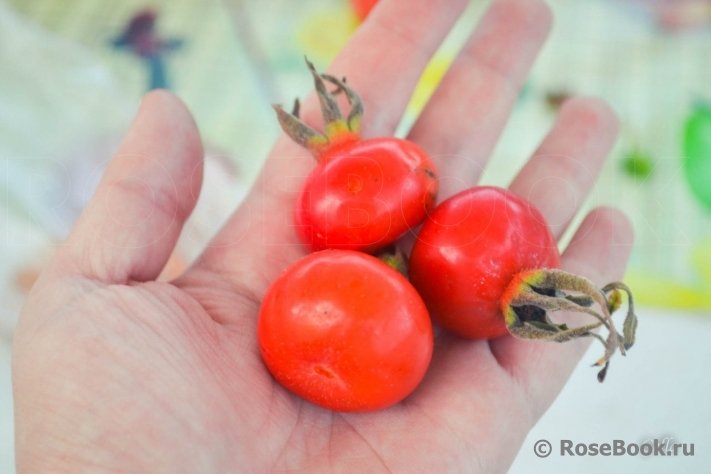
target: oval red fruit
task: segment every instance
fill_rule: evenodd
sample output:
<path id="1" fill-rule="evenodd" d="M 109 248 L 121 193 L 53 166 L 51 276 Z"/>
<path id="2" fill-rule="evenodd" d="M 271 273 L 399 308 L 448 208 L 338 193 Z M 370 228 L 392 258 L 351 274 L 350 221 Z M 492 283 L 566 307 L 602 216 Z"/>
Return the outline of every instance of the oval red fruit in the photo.
<path id="1" fill-rule="evenodd" d="M 374 257 L 358 252 L 335 250 L 327 250 L 312 254 L 298 261 L 275 280 L 263 300 L 258 321 L 258 339 L 263 360 L 275 379 L 292 392 L 317 405 L 336 411 L 351 412 L 381 409 L 400 401 L 415 389 L 425 374 L 431 358 L 433 347 L 432 327 L 425 305 L 413 287 L 402 275 Z"/>
<path id="2" fill-rule="evenodd" d="M 313 251 L 333 248 L 373 252 L 393 242 L 401 235 L 421 222 L 434 205 L 438 188 L 434 164 L 428 155 L 412 142 L 389 137 L 356 141 L 328 149 L 320 158 L 318 165 L 307 179 L 296 202 L 295 223 L 299 238 Z"/>
<path id="3" fill-rule="evenodd" d="M 410 279 L 426 303 L 432 319 L 448 330 L 463 337 L 478 339 L 489 339 L 499 337 L 508 333 L 500 305 L 501 298 L 506 288 L 516 274 L 523 270 L 538 268 L 558 268 L 560 261 L 559 252 L 554 238 L 543 216 L 530 202 L 500 188 L 482 186 L 472 188 L 449 198 L 434 209 L 423 225 L 410 256 Z"/>

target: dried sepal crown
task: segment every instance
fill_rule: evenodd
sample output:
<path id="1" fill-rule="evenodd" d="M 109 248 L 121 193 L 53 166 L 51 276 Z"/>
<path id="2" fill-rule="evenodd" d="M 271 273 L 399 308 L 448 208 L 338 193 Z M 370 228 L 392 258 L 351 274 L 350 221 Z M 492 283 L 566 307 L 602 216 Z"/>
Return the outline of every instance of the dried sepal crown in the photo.
<path id="1" fill-rule="evenodd" d="M 274 105 L 281 128 L 288 135 L 297 143 L 310 150 L 314 156 L 318 157 L 330 147 L 339 143 L 360 139 L 359 131 L 364 109 L 362 101 L 359 95 L 345 83 L 345 78 L 341 79 L 325 74 L 319 74 L 312 63 L 306 59 L 306 63 L 314 79 L 315 90 L 319 99 L 321 111 L 324 121 L 324 132 L 320 133 L 302 121 L 299 117 L 299 103 L 297 98 L 293 113 L 286 112 L 281 105 Z M 335 94 L 344 93 L 350 105 L 350 111 L 346 119 L 342 116 Z M 329 92 L 325 82 L 332 84 L 336 86 L 335 92 Z"/>
<path id="2" fill-rule="evenodd" d="M 618 348 L 623 355 L 634 345 L 637 324 L 632 293 L 624 283 L 619 282 L 611 283 L 599 290 L 591 281 L 577 275 L 554 269 L 538 269 L 519 273 L 508 286 L 502 299 L 502 309 L 509 332 L 516 337 L 523 339 L 563 342 L 582 337 L 593 337 L 601 342 L 605 348 L 605 353 L 594 365 L 603 367 L 598 374 L 598 381 L 604 381 L 610 359 Z M 548 317 L 548 313 L 559 310 L 574 311 L 592 316 L 596 321 L 586 325 L 570 328 L 565 324 L 555 324 Z M 622 304 L 621 290 L 628 295 L 628 311 L 623 326 L 622 334 L 618 333 L 611 316 Z M 593 330 L 603 326 L 609 331 L 606 340 Z M 592 308 L 597 303 L 599 310 Z"/>

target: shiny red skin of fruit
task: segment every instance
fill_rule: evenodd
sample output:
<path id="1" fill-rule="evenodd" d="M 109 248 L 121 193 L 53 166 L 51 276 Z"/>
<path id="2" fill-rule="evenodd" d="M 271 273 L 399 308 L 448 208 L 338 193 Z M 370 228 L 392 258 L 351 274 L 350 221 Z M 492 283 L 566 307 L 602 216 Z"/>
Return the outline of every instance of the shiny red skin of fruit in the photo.
<path id="1" fill-rule="evenodd" d="M 511 280 L 519 271 L 538 268 L 558 268 L 560 257 L 556 242 L 543 216 L 531 203 L 505 190 L 494 187 L 482 186 L 469 189 L 451 197 L 437 206 L 423 225 L 410 257 L 410 279 L 427 305 L 432 319 L 451 332 L 466 338 L 479 339 L 493 339 L 508 333 L 500 306 L 500 299 Z"/>
<path id="2" fill-rule="evenodd" d="M 438 187 L 435 165 L 427 154 L 412 142 L 390 137 L 385 137 L 348 142 L 331 148 L 319 157 L 319 163 L 307 179 L 296 201 L 294 218 L 297 233 L 301 241 L 312 251 L 334 248 L 361 251 L 371 253 L 393 242 L 405 232 L 419 225 L 434 206 Z"/>
<path id="3" fill-rule="evenodd" d="M 351 412 L 377 410 L 399 402 L 414 390 L 424 376 L 432 356 L 433 336 L 431 322 L 423 301 L 406 278 L 376 258 L 359 252 L 336 250 L 327 250 L 309 255 L 289 268 L 275 280 L 263 300 L 258 321 L 258 340 L 264 362 L 276 380 L 293 393 L 319 406 L 336 411 Z"/>

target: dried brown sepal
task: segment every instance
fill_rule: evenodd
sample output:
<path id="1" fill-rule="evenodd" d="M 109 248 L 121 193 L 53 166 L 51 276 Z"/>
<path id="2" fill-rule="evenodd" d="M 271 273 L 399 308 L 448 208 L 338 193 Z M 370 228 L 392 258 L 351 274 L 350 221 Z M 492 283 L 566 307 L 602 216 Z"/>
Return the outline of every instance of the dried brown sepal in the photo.
<path id="1" fill-rule="evenodd" d="M 364 106 L 360 97 L 353 89 L 346 85 L 345 78 L 340 80 L 334 76 L 323 74 L 322 78 L 327 81 L 332 83 L 337 87 L 333 94 L 337 94 L 341 92 L 345 93 L 346 97 L 351 108 L 347 120 L 349 130 L 356 133 L 359 133 L 361 123 L 364 112 Z"/>
<path id="2" fill-rule="evenodd" d="M 324 133 L 319 133 L 299 119 L 300 104 L 297 98 L 294 105 L 293 113 L 289 114 L 279 105 L 274 106 L 282 130 L 290 136 L 294 141 L 310 150 L 317 159 L 329 146 L 339 143 L 343 143 L 360 139 L 359 132 L 360 125 L 364 110 L 362 100 L 356 92 L 345 84 L 345 78 L 340 80 L 332 76 L 319 74 L 312 63 L 306 59 L 306 63 L 314 78 L 314 84 L 320 104 L 324 123 Z M 337 100 L 333 94 L 328 91 L 324 80 L 337 86 L 335 93 L 344 92 L 351 106 L 350 112 L 347 120 L 343 118 Z"/>
<path id="3" fill-rule="evenodd" d="M 314 79 L 314 85 L 321 105 L 321 109 L 324 121 L 326 125 L 343 120 L 343 118 L 339 108 L 337 99 L 328 91 L 322 77 L 316 70 L 313 64 L 307 59 L 305 59 L 307 65 Z"/>
<path id="4" fill-rule="evenodd" d="M 598 379 L 601 383 L 606 376 L 609 360 L 618 348 L 623 355 L 634 343 L 637 324 L 637 318 L 634 312 L 634 303 L 630 289 L 621 282 L 616 282 L 599 289 L 588 279 L 556 269 L 539 269 L 518 273 L 508 286 L 502 298 L 502 309 L 509 332 L 516 337 L 523 339 L 564 342 L 581 337 L 592 337 L 600 341 L 605 347 L 605 353 L 594 365 L 603 367 L 598 374 Z M 587 325 L 571 328 L 564 324 L 554 324 L 548 317 L 548 313 L 559 310 L 572 311 L 587 314 L 594 317 L 597 321 Z M 628 311 L 624 322 L 622 334 L 618 333 L 612 319 L 612 313 L 620 307 L 622 301 L 619 289 L 628 295 Z M 604 339 L 593 330 L 604 326 L 608 331 L 608 336 Z M 596 302 L 598 308 L 592 308 Z"/>
<path id="5" fill-rule="evenodd" d="M 605 294 L 609 293 L 608 297 L 608 301 L 614 305 L 614 309 L 610 309 L 610 314 L 620 307 L 622 298 L 619 290 L 623 291 L 627 294 L 628 304 L 628 312 L 623 324 L 624 348 L 628 349 L 632 347 L 635 341 L 637 325 L 637 319 L 634 308 L 634 299 L 630 288 L 622 282 L 615 282 L 605 286 L 602 290 Z"/>
<path id="6" fill-rule="evenodd" d="M 329 144 L 329 139 L 312 128 L 307 125 L 296 116 L 288 113 L 283 109 L 281 105 L 273 105 L 274 110 L 276 111 L 279 122 L 282 129 L 290 138 L 300 145 L 310 150 L 315 156 L 319 156 Z"/>
<path id="7" fill-rule="evenodd" d="M 578 305 L 585 307 L 590 307 L 596 302 L 592 298 L 586 295 L 564 295 L 565 298 L 573 302 Z"/>

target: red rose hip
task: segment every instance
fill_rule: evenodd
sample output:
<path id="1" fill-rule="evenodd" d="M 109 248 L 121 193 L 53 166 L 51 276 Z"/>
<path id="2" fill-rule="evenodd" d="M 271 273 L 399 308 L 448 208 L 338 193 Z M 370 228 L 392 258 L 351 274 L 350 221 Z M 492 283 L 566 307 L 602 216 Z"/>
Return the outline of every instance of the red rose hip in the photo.
<path id="1" fill-rule="evenodd" d="M 542 215 L 527 201 L 503 189 L 483 186 L 469 189 L 449 198 L 438 206 L 426 220 L 413 247 L 410 262 L 410 279 L 426 303 L 432 318 L 447 330 L 463 337 L 479 339 L 490 339 L 509 334 L 500 307 L 501 297 L 514 276 L 522 270 L 559 267 L 560 258 L 556 242 Z"/>

